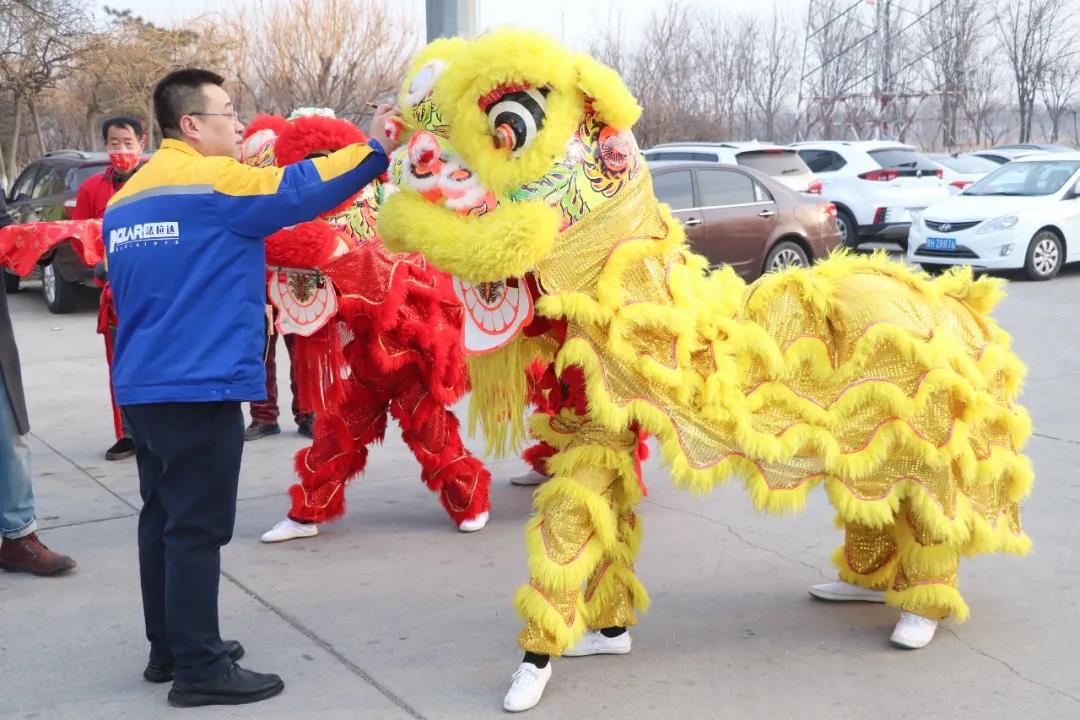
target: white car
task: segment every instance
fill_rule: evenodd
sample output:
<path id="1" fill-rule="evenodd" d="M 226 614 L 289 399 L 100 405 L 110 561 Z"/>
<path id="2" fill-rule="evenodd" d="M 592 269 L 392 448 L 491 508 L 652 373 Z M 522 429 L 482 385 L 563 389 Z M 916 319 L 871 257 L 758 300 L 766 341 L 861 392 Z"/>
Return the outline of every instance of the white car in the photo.
<path id="1" fill-rule="evenodd" d="M 741 165 L 763 173 L 775 179 L 793 191 L 811 194 L 821 194 L 822 185 L 794 150 L 784 146 L 754 141 L 750 142 L 707 143 L 701 142 L 669 143 L 654 146 L 642 152 L 648 162 L 693 161 L 714 162 L 732 165 Z"/>
<path id="2" fill-rule="evenodd" d="M 822 195 L 837 206 L 837 223 L 848 247 L 857 247 L 864 242 L 879 241 L 895 242 L 906 249 L 912 211 L 922 210 L 931 204 L 949 196 L 949 188 L 942 178 L 943 171 L 932 164 L 912 146 L 889 141 L 822 141 L 794 143 L 794 147 L 823 184 Z"/>
<path id="3" fill-rule="evenodd" d="M 1002 165 L 1015 160 L 1036 155 L 1045 154 L 1046 151 L 1034 148 L 1014 147 L 1004 147 L 982 150 L 975 150 L 970 154 L 987 159 L 999 165 Z"/>
<path id="4" fill-rule="evenodd" d="M 933 274 L 953 265 L 970 265 L 979 269 L 994 270 L 1023 268 L 1030 279 L 1045 280 L 1054 277 L 1065 263 L 1080 260 L 1080 152 L 1024 157 L 1008 163 L 954 197 L 932 205 L 916 217 L 911 230 L 907 258 Z"/>
<path id="5" fill-rule="evenodd" d="M 941 168 L 943 172 L 943 179 L 948 185 L 953 194 L 958 193 L 1000 167 L 1000 163 L 971 153 L 955 154 L 939 153 L 941 154 L 928 154 L 927 158 L 936 166 Z"/>

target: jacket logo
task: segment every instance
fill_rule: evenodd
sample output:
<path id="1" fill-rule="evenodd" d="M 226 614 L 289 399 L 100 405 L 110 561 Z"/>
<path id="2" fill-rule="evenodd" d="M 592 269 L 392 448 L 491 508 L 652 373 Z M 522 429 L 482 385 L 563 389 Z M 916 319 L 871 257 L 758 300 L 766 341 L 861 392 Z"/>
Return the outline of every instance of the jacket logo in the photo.
<path id="1" fill-rule="evenodd" d="M 179 242 L 179 222 L 152 222 L 120 227 L 110 230 L 109 237 L 109 251 L 113 252 L 119 247 L 133 243 L 142 244 L 149 242 L 156 244 L 163 241 L 170 241 Z"/>

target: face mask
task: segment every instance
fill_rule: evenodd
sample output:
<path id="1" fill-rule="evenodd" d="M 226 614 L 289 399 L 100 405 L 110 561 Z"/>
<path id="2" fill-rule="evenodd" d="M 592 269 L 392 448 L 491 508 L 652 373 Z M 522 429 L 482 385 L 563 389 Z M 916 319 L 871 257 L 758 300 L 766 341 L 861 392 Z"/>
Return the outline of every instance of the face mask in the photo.
<path id="1" fill-rule="evenodd" d="M 138 164 L 140 160 L 139 154 L 135 152 L 111 152 L 109 155 L 111 165 L 118 171 L 122 173 L 127 173 L 133 170 Z"/>

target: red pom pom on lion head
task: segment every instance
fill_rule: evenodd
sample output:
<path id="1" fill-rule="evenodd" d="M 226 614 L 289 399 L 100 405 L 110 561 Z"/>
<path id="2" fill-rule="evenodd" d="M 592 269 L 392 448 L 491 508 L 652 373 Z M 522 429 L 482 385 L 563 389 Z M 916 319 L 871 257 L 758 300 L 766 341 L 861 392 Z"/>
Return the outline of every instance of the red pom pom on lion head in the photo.
<path id="1" fill-rule="evenodd" d="M 285 127 L 279 132 L 276 146 L 277 164 L 283 166 L 301 161 L 313 155 L 339 150 L 352 144 L 365 143 L 369 140 L 365 133 L 351 123 L 343 119 L 318 115 L 307 115 L 288 120 Z"/>
<path id="2" fill-rule="evenodd" d="M 354 125 L 346 120 L 321 114 L 310 114 L 291 118 L 280 132 L 275 145 L 276 163 L 281 167 L 342 149 L 350 145 L 367 142 L 367 135 Z M 353 205 L 359 192 L 344 203 L 321 216 L 328 218 L 343 212 Z"/>

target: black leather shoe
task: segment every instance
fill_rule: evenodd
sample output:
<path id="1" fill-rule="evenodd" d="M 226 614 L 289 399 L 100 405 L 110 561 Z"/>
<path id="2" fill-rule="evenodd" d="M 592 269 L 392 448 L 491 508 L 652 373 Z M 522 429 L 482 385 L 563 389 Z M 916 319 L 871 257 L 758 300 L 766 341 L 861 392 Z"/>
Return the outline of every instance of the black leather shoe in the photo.
<path id="1" fill-rule="evenodd" d="M 174 664 L 171 658 L 166 661 L 157 660 L 151 657 L 143 673 L 145 680 L 155 683 L 161 683 L 172 681 L 174 677 Z M 230 659 L 235 662 L 244 656 L 245 650 L 239 642 L 234 640 L 227 640 L 224 644 Z"/>
<path id="2" fill-rule="evenodd" d="M 234 663 L 223 673 L 215 679 L 199 683 L 182 683 L 175 680 L 168 696 L 168 700 L 171 705 L 178 707 L 192 707 L 210 705 L 237 705 L 257 702 L 278 695 L 284 688 L 284 683 L 278 675 L 258 673 L 244 669 Z"/>

